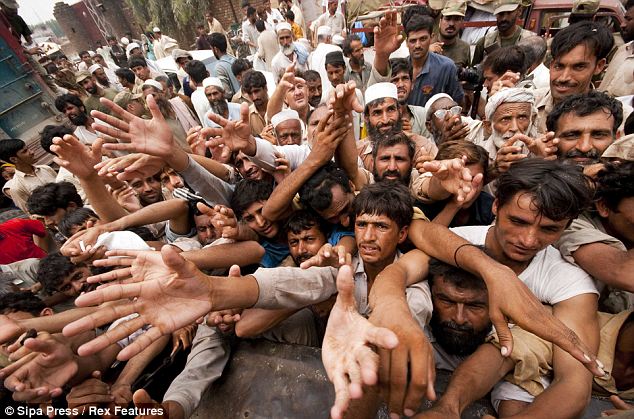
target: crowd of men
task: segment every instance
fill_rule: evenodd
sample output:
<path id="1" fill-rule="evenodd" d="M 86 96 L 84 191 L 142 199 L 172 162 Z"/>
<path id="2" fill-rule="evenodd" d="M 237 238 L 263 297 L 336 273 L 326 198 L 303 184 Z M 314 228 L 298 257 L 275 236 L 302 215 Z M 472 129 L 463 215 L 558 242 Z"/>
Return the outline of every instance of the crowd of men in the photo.
<path id="1" fill-rule="evenodd" d="M 576 1 L 568 23 L 548 41 L 517 25 L 524 8 L 519 0 L 497 0 L 494 8 L 497 24 L 472 48 L 460 39 L 467 2 L 450 0 L 386 11 L 373 31 L 373 63 L 365 60 L 367 38 L 347 32 L 336 0 L 325 1 L 324 14 L 308 26 L 296 1 L 281 0 L 279 8 L 243 6 L 242 38 L 252 53 L 249 59 L 233 57 L 227 35 L 211 11 L 198 26 L 197 48 L 211 50 L 217 61 L 212 69 L 164 40 L 178 66 L 178 77 L 168 77 L 133 39 L 124 49 L 110 37 L 110 57 L 81 51 L 79 68 L 63 58 L 46 66 L 59 92 L 54 105 L 71 124 L 47 126 L 41 134 L 40 146 L 53 156 L 57 168 L 35 164 L 33 151 L 20 139 L 0 140 L 4 194 L 9 200 L 0 214 L 0 335 L 4 403 L 65 403 L 69 408 L 156 405 L 175 418 L 190 418 L 206 390 L 222 375 L 237 337 L 320 347 L 324 368 L 336 391 L 330 416 L 373 417 L 384 403 L 393 417 L 458 418 L 473 401 L 489 397 L 498 417 L 563 418 L 626 415 L 634 406 L 634 125 L 632 116 L 634 1 L 627 1 L 623 45 L 617 46 L 610 25 L 593 18 L 598 2 Z M 434 390 L 435 370 L 451 371 L 451 380 L 441 397 Z M 478 84 L 459 75 L 479 70 Z M 423 399 L 434 401 L 431 409 L 420 410 Z M 265 69 L 252 68 L 259 59 Z"/>

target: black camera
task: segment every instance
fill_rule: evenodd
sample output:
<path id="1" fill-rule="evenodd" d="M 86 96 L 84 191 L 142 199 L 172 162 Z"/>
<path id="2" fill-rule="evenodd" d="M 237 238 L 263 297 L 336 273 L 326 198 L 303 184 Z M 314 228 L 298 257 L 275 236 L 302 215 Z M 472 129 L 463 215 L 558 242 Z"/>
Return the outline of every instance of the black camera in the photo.
<path id="1" fill-rule="evenodd" d="M 467 90 L 481 90 L 484 80 L 483 72 L 480 65 L 476 66 L 470 67 L 461 67 L 463 66 L 457 68 L 457 74 L 458 80 L 464 83 L 463 88 Z"/>

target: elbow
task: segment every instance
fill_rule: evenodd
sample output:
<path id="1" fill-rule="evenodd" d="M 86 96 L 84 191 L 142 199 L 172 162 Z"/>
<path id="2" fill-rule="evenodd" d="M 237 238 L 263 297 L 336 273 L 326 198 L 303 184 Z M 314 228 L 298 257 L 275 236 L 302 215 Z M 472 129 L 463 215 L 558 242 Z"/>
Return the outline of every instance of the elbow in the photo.
<path id="1" fill-rule="evenodd" d="M 248 324 L 248 322 L 238 321 L 235 326 L 235 335 L 240 338 L 252 338 L 258 335 L 259 331 L 255 329 L 255 328 Z"/>
<path id="2" fill-rule="evenodd" d="M 252 251 L 253 256 L 245 261 L 245 264 L 254 264 L 259 263 L 264 256 L 265 254 L 265 250 L 261 245 L 254 241 L 250 243 L 250 245 L 253 249 L 253 253 Z"/>

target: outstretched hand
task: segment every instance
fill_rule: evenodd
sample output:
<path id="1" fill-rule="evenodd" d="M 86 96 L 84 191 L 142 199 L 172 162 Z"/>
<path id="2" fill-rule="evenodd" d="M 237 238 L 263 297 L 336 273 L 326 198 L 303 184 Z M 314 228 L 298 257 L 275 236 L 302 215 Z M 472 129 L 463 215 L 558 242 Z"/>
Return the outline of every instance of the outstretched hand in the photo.
<path id="1" fill-rule="evenodd" d="M 374 28 L 374 40 L 376 55 L 379 56 L 381 55 L 388 56 L 399 48 L 403 40 L 403 36 L 399 34 L 398 19 L 398 14 L 396 10 L 388 10 L 385 14 L 379 21 L 379 25 Z"/>
<path id="2" fill-rule="evenodd" d="M 35 338 L 28 338 L 23 345 L 35 353 L 24 357 L 15 363 L 0 371 L 2 379 L 10 370 L 10 375 L 5 379 L 4 384 L 6 388 L 14 392 L 13 397 L 15 401 L 43 402 L 62 394 L 62 387 L 78 372 L 78 366 L 74 355 L 69 346 L 54 336 L 48 334 Z"/>
<path id="3" fill-rule="evenodd" d="M 328 266 L 338 268 L 344 265 L 351 264 L 351 255 L 347 251 L 345 247 L 341 245 L 333 246 L 326 242 L 319 250 L 317 254 L 301 263 L 300 267 L 303 269 L 307 269 L 314 266 L 323 267 Z"/>
<path id="4" fill-rule="evenodd" d="M 433 177 L 437 179 L 444 190 L 454 196 L 457 202 L 462 202 L 471 190 L 472 175 L 470 171 L 465 167 L 466 155 L 461 158 L 457 158 L 446 160 L 436 160 L 423 163 L 422 167 L 424 171 L 433 173 Z"/>
<path id="5" fill-rule="evenodd" d="M 253 156 L 256 151 L 255 140 L 251 132 L 248 105 L 243 103 L 240 108 L 241 119 L 237 121 L 230 121 L 217 114 L 213 113 L 208 114 L 209 119 L 220 127 L 209 127 L 201 129 L 201 135 L 205 137 L 213 137 L 206 142 L 206 146 L 210 148 L 222 147 L 226 147 L 235 152 L 243 151 L 247 156 Z"/>
<path id="6" fill-rule="evenodd" d="M 213 227 L 215 228 L 222 238 L 233 239 L 237 239 L 239 235 L 239 227 L 237 219 L 232 209 L 223 205 L 217 205 L 212 208 L 202 203 L 198 203 L 197 207 L 200 212 L 210 217 Z"/>
<path id="7" fill-rule="evenodd" d="M 51 151 L 58 155 L 52 160 L 60 166 L 65 168 L 75 175 L 79 178 L 87 178 L 96 173 L 94 166 L 100 162 L 102 157 L 102 147 L 105 141 L 101 138 L 97 138 L 90 149 L 73 135 L 65 135 L 63 138 L 55 137 L 51 146 Z"/>
<path id="8" fill-rule="evenodd" d="M 130 278 L 130 283 L 110 285 L 80 296 L 75 302 L 77 306 L 87 306 L 98 305 L 108 301 L 123 300 L 118 304 L 105 306 L 94 313 L 67 325 L 62 332 L 67 336 L 72 336 L 129 315 L 135 313 L 140 315 L 119 325 L 78 348 L 79 355 L 84 356 L 93 354 L 128 336 L 145 325 L 153 326 L 119 353 L 117 359 L 127 360 L 139 353 L 159 338 L 194 322 L 211 311 L 208 285 L 205 275 L 200 272 L 193 263 L 185 260 L 170 246 L 164 246 L 160 252 L 150 251 L 131 251 L 119 250 L 107 252 L 107 256 L 125 256 L 121 258 L 112 258 L 101 262 L 101 266 L 127 265 L 128 267 L 116 270 L 94 277 L 94 281 L 105 282 Z"/>
<path id="9" fill-rule="evenodd" d="M 349 405 L 350 399 L 360 398 L 362 394 L 362 385 L 375 385 L 378 379 L 377 375 L 379 359 L 378 355 L 368 345 L 373 345 L 380 348 L 391 349 L 398 345 L 398 339 L 390 330 L 374 326 L 357 312 L 354 296 L 354 282 L 350 265 L 345 265 L 340 268 L 337 278 L 337 287 L 339 294 L 330 314 L 322 346 L 322 360 L 329 379 L 335 387 L 335 401 L 330 413 L 333 419 L 341 418 Z"/>
<path id="10" fill-rule="evenodd" d="M 149 120 L 143 119 L 130 113 L 106 98 L 100 98 L 101 103 L 108 107 L 118 118 L 95 110 L 91 111 L 91 116 L 109 125 L 94 123 L 92 127 L 97 131 L 122 141 L 118 143 L 108 143 L 104 145 L 104 149 L 147 154 L 167 159 L 172 155 L 175 144 L 172 131 L 160 111 L 153 95 L 147 95 L 146 101 L 152 116 Z"/>
<path id="11" fill-rule="evenodd" d="M 360 103 L 356 94 L 356 84 L 353 80 L 346 83 L 337 85 L 333 90 L 331 96 L 328 100 L 328 108 L 333 110 L 337 114 L 347 114 L 352 110 L 361 113 L 364 111 L 364 106 Z"/>

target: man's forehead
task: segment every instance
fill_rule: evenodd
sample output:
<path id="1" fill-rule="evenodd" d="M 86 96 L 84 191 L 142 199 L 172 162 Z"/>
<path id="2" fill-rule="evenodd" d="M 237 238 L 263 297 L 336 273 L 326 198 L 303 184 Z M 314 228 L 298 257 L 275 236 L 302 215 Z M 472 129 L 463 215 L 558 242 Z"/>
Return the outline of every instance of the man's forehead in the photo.
<path id="1" fill-rule="evenodd" d="M 488 295 L 486 289 L 468 288 L 460 287 L 446 279 L 441 275 L 434 277 L 431 289 L 433 295 L 436 296 L 441 294 L 455 302 L 468 303 L 486 303 L 488 299 Z"/>
<path id="2" fill-rule="evenodd" d="M 457 104 L 454 100 L 447 98 L 441 98 L 437 100 L 432 104 L 432 109 L 430 110 L 434 111 L 442 109 L 448 109 L 454 106 L 457 106 Z"/>
<path id="3" fill-rule="evenodd" d="M 377 158 L 387 155 L 404 155 L 409 156 L 409 151 L 407 145 L 401 143 L 389 145 L 381 146 L 377 147 Z"/>
<path id="4" fill-rule="evenodd" d="M 510 103 L 504 103 L 498 106 L 495 111 L 493 115 L 494 118 L 519 113 L 530 113 L 531 109 L 531 104 L 526 102 L 512 102 Z"/>
<path id="5" fill-rule="evenodd" d="M 298 233 L 296 233 L 290 230 L 288 231 L 288 235 L 289 239 L 292 238 L 306 238 L 306 237 L 318 235 L 323 233 L 319 228 L 317 225 L 312 225 L 310 228 L 302 230 Z"/>
<path id="6" fill-rule="evenodd" d="M 391 224 L 396 223 L 390 218 L 384 214 L 378 214 L 364 213 L 362 212 L 355 217 L 357 222 L 361 221 L 368 223 L 378 223 Z"/>
<path id="7" fill-rule="evenodd" d="M 612 114 L 602 109 L 600 109 L 590 114 L 581 116 L 572 111 L 561 115 L 557 121 L 556 128 L 557 128 L 556 132 L 561 133 L 565 131 L 577 131 L 592 130 L 590 131 L 607 130 L 612 131 L 614 127 L 614 118 Z"/>
<path id="8" fill-rule="evenodd" d="M 592 49 L 588 48 L 586 44 L 581 44 L 576 46 L 569 51 L 558 56 L 553 59 L 553 63 L 572 64 L 583 63 L 592 63 L 596 61 L 596 57 Z"/>
<path id="9" fill-rule="evenodd" d="M 292 130 L 297 131 L 301 130 L 301 125 L 299 120 L 293 119 L 289 119 L 278 124 L 275 129 L 277 133 L 278 132 L 284 130 Z"/>
<path id="10" fill-rule="evenodd" d="M 212 217 L 206 214 L 200 213 L 202 214 L 195 214 L 194 217 L 195 224 L 197 227 L 200 226 L 204 226 L 211 225 L 211 221 Z"/>
<path id="11" fill-rule="evenodd" d="M 371 111 L 381 109 L 381 110 L 389 107 L 394 106 L 397 104 L 397 100 L 391 97 L 386 97 L 376 103 L 369 104 L 368 106 L 368 110 Z"/>

